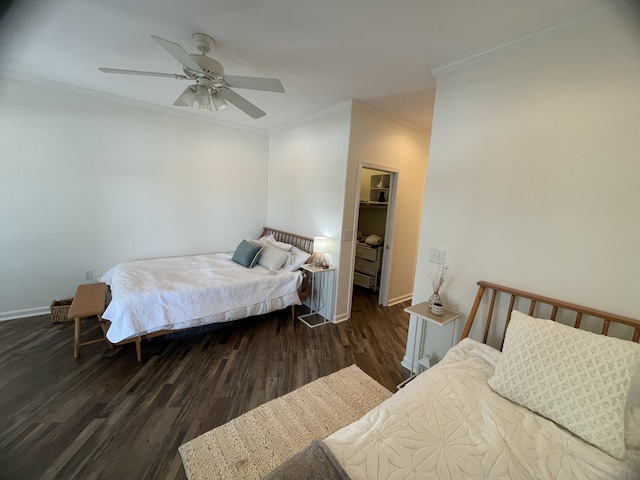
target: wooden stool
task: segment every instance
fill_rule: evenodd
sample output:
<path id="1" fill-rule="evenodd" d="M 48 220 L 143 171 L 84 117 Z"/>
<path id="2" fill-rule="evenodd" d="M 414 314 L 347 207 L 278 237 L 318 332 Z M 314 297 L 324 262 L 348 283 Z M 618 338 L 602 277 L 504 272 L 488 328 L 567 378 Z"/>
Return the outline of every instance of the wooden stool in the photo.
<path id="1" fill-rule="evenodd" d="M 96 283 L 92 284 L 84 284 L 78 286 L 67 316 L 68 319 L 74 319 L 75 323 L 74 344 L 74 358 L 79 358 L 80 354 L 80 347 L 82 346 L 104 341 L 111 347 L 111 345 L 105 337 L 89 341 L 81 342 L 81 320 L 88 317 L 97 316 L 104 333 L 103 321 L 101 316 L 105 309 L 107 289 L 105 283 Z"/>

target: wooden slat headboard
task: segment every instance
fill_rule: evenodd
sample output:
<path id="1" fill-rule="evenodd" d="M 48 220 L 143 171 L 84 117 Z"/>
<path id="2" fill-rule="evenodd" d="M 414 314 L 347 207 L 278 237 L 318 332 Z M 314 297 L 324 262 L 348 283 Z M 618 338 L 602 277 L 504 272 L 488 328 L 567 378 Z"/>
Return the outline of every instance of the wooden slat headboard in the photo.
<path id="1" fill-rule="evenodd" d="M 528 313 L 531 317 L 535 315 L 536 306 L 540 304 L 551 306 L 551 312 L 550 319 L 555 321 L 560 311 L 571 312 L 575 314 L 574 328 L 580 328 L 583 318 L 587 316 L 603 320 L 601 334 L 608 335 L 611 322 L 633 327 L 633 342 L 640 342 L 640 321 L 635 319 L 621 316 L 543 296 L 483 281 L 478 282 L 479 288 L 472 308 L 460 338 L 466 338 L 469 334 L 485 292 L 492 291 L 483 334 L 483 343 L 487 343 L 490 326 L 493 318 L 497 299 L 499 294 L 510 295 L 509 303 L 500 348 L 502 348 L 506 331 L 512 311 L 519 297 L 530 301 Z"/>
<path id="2" fill-rule="evenodd" d="M 287 243 L 295 246 L 309 253 L 313 253 L 313 249 L 314 239 L 312 238 L 306 237 L 274 229 L 268 227 L 264 227 L 261 236 L 264 236 L 272 234 L 277 241 Z"/>

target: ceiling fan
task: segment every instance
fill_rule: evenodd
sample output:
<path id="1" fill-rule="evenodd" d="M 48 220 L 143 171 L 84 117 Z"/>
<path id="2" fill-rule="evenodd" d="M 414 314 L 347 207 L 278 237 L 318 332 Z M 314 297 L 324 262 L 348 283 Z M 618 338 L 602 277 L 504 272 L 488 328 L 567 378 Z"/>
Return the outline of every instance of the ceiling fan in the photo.
<path id="1" fill-rule="evenodd" d="M 220 63 L 206 55 L 215 47 L 215 42 L 210 36 L 200 33 L 193 33 L 192 38 L 200 54 L 189 54 L 178 44 L 162 38 L 152 35 L 152 38 L 182 65 L 184 74 L 163 73 L 105 68 L 98 69 L 106 73 L 163 77 L 195 81 L 194 85 L 188 86 L 172 105 L 182 107 L 192 107 L 196 101 L 202 111 L 210 111 L 214 108 L 219 111 L 225 109 L 229 102 L 248 115 L 255 119 L 265 116 L 265 112 L 232 90 L 229 87 L 283 93 L 284 89 L 279 79 L 272 78 L 224 75 L 224 68 Z"/>

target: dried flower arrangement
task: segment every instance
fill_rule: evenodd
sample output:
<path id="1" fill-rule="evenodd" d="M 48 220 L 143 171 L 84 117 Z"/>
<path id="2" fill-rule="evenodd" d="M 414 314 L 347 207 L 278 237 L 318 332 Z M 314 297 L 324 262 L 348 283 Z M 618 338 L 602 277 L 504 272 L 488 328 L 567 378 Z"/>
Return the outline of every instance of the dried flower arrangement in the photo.
<path id="1" fill-rule="evenodd" d="M 442 301 L 439 294 L 440 290 L 449 277 L 450 273 L 450 266 L 444 263 L 439 265 L 437 270 L 434 274 L 434 272 L 426 271 L 429 277 L 432 285 L 433 292 L 428 301 L 429 306 L 432 307 L 436 304 L 442 309 Z"/>
<path id="2" fill-rule="evenodd" d="M 433 289 L 433 293 L 438 294 L 441 288 L 446 281 L 449 277 L 450 273 L 450 267 L 445 263 L 441 264 L 443 265 L 439 265 L 437 270 L 435 273 L 429 272 L 428 273 Z"/>

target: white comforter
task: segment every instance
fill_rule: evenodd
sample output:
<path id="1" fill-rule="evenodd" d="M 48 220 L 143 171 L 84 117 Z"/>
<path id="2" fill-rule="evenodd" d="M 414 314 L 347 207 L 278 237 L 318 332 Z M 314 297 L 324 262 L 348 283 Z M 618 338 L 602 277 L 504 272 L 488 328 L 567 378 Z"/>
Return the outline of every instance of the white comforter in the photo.
<path id="1" fill-rule="evenodd" d="M 465 339 L 452 349 L 439 364 L 419 376 L 400 391 L 359 420 L 328 437 L 325 441 L 352 479 L 562 479 L 625 479 L 640 478 L 638 458 L 640 451 L 627 449 L 626 462 L 616 460 L 557 426 L 552 422 L 494 393 L 487 384 L 500 353 L 494 349 L 470 339 Z"/>
<path id="2" fill-rule="evenodd" d="M 260 266 L 248 269 L 232 261 L 229 253 L 163 258 L 122 263 L 110 269 L 99 280 L 111 286 L 112 300 L 102 317 L 112 322 L 106 337 L 114 343 L 136 336 L 164 329 L 173 330 L 213 323 L 233 320 L 266 313 L 300 303 L 297 290 L 302 281 L 301 273 L 279 270 L 276 275 L 271 275 L 268 270 Z"/>

